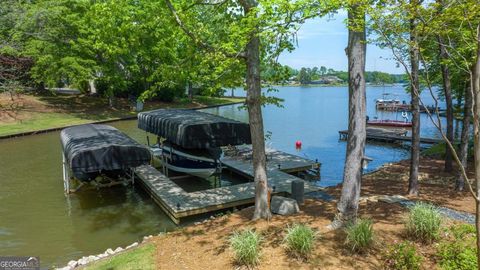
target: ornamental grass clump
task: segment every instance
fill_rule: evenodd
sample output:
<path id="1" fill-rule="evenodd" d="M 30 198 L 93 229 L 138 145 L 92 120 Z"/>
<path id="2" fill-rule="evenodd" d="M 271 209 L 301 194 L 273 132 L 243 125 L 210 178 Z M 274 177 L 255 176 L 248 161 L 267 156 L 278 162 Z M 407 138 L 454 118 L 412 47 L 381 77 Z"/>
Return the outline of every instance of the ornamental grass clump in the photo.
<path id="1" fill-rule="evenodd" d="M 235 261 L 239 264 L 248 266 L 252 266 L 257 264 L 259 260 L 260 256 L 260 246 L 261 238 L 259 234 L 254 231 L 250 229 L 240 232 L 235 232 L 230 239 L 230 245 L 234 253 Z"/>
<path id="2" fill-rule="evenodd" d="M 312 252 L 314 247 L 314 242 L 316 238 L 316 235 L 313 229 L 305 225 L 301 224 L 296 224 L 287 229 L 286 235 L 284 239 L 284 243 L 286 244 L 286 248 L 289 253 L 299 258 L 308 259 Z"/>
<path id="3" fill-rule="evenodd" d="M 410 208 L 408 216 L 405 224 L 408 235 L 417 240 L 417 239 L 424 242 L 431 242 L 438 239 L 440 231 L 441 221 L 441 215 L 436 207 L 430 204 L 424 203 L 417 203 Z"/>
<path id="4" fill-rule="evenodd" d="M 373 222 L 368 219 L 358 219 L 356 223 L 349 224 L 345 229 L 346 235 L 346 239 L 345 243 L 349 249 L 355 252 L 361 253 L 365 251 L 372 246 L 374 238 L 373 226 Z"/>

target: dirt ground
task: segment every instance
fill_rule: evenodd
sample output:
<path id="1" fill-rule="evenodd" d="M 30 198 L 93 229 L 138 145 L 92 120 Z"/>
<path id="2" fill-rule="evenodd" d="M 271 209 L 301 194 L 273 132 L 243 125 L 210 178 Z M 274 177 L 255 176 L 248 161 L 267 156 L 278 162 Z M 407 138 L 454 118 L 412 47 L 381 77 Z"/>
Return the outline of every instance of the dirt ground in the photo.
<path id="1" fill-rule="evenodd" d="M 233 260 L 233 254 L 229 247 L 228 240 L 234 231 L 253 228 L 263 236 L 261 263 L 255 268 L 262 269 L 384 269 L 383 255 L 388 245 L 406 239 L 403 222 L 406 214 L 406 209 L 397 204 L 363 201 L 360 205 L 359 213 L 361 217 L 370 218 L 374 221 L 375 239 L 375 246 L 369 253 L 357 255 L 351 252 L 344 246 L 345 236 L 343 230 L 329 231 L 325 228 L 335 216 L 335 202 L 328 202 L 317 200 L 306 200 L 299 214 L 288 217 L 275 215 L 271 221 L 251 221 L 252 207 L 238 212 L 184 228 L 178 231 L 154 238 L 157 248 L 157 269 L 232 269 L 241 268 Z M 420 198 L 410 198 L 424 200 L 471 213 L 474 209 L 473 201 L 467 192 L 459 193 L 451 191 L 453 184 L 452 175 L 441 172 L 443 167 L 443 161 L 422 158 Z M 387 166 L 372 174 L 365 176 L 362 185 L 362 196 L 391 194 L 405 195 L 408 180 L 403 176 L 408 175 L 408 160 Z M 294 223 L 305 223 L 317 230 L 319 236 L 312 256 L 307 262 L 290 257 L 286 252 L 282 242 L 287 226 Z M 436 269 L 435 246 L 416 243 L 418 250 L 424 256 L 423 269 Z M 333 187 L 326 190 L 336 198 L 340 192 L 340 187 Z M 447 220 L 445 226 L 454 222 Z"/>
<path id="2" fill-rule="evenodd" d="M 409 169 L 409 160 L 405 160 L 395 163 L 387 165 L 374 173 L 364 176 L 362 180 L 362 189 L 361 196 L 382 195 L 402 195 L 407 197 L 412 200 L 419 200 L 431 202 L 436 205 L 440 205 L 457 210 L 475 214 L 475 205 L 474 200 L 468 191 L 467 184 L 465 187 L 465 192 L 458 192 L 454 190 L 456 177 L 456 173 L 448 173 L 444 172 L 444 161 L 426 157 L 422 157 L 420 162 L 419 175 L 419 197 L 407 196 Z M 328 189 L 328 192 L 338 197 L 340 195 L 341 185 Z M 469 177 L 473 178 L 472 164 L 468 171 Z"/>

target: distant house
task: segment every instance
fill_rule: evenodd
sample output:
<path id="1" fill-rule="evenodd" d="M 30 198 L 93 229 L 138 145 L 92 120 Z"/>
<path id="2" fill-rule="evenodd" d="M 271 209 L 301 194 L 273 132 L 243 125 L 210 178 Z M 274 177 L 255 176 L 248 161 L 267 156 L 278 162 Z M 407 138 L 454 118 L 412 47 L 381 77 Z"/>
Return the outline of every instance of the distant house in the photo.
<path id="1" fill-rule="evenodd" d="M 325 76 L 322 76 L 320 79 L 312 81 L 311 84 L 332 84 L 343 83 L 343 80 L 335 76 L 329 75 Z"/>
<path id="2" fill-rule="evenodd" d="M 297 82 L 297 76 L 292 76 L 285 82 L 288 84 L 296 84 Z"/>

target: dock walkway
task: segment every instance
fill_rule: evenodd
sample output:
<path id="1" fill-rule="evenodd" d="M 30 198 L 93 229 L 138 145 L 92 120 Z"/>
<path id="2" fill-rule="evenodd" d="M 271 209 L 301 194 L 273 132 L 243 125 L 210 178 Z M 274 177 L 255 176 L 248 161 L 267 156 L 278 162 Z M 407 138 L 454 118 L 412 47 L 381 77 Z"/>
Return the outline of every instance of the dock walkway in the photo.
<path id="1" fill-rule="evenodd" d="M 400 131 L 381 129 L 367 128 L 367 140 L 386 142 L 392 143 L 393 142 L 398 142 L 411 141 L 411 136 L 406 136 L 406 132 L 399 130 Z M 436 138 L 420 138 L 420 143 L 427 144 L 435 144 L 443 141 L 442 139 Z M 347 140 L 348 136 L 348 130 L 343 130 L 339 132 L 340 140 Z"/>
<path id="2" fill-rule="evenodd" d="M 143 165 L 135 169 L 135 173 L 140 183 L 161 208 L 165 211 L 174 222 L 178 224 L 182 218 L 210 212 L 254 203 L 255 193 L 255 186 L 254 182 L 249 182 L 241 184 L 193 192 L 187 192 L 163 174 L 153 167 L 149 165 Z M 267 163 L 267 171 L 269 186 L 274 188 L 274 194 L 287 194 L 291 193 L 291 182 L 295 180 L 303 180 L 280 170 L 278 165 L 288 171 L 292 171 L 307 168 L 314 168 L 320 165 L 316 162 L 279 151 L 275 151 Z M 253 180 L 253 167 L 250 160 L 238 158 L 225 158 L 221 160 L 225 166 Z M 305 181 L 305 193 L 317 191 L 322 188 Z"/>

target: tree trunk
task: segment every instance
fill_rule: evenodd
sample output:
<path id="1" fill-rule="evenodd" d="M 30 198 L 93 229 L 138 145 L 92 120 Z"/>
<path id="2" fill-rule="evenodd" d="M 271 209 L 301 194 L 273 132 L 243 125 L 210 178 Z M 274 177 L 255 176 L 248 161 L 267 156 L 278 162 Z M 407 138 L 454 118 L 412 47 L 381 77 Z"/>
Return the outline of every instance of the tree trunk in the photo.
<path id="1" fill-rule="evenodd" d="M 188 91 L 188 97 L 190 101 L 193 101 L 193 85 L 191 81 L 190 80 L 187 84 L 188 89 L 187 93 Z"/>
<path id="2" fill-rule="evenodd" d="M 349 84 L 349 118 L 347 148 L 346 155 L 341 196 L 337 206 L 338 213 L 330 227 L 334 229 L 344 226 L 349 221 L 355 222 L 357 214 L 360 194 L 362 173 L 362 167 L 366 137 L 366 107 L 365 62 L 366 53 L 365 16 L 364 8 L 355 3 L 348 12 L 349 32 L 349 37 L 347 50 L 348 62 Z"/>
<path id="3" fill-rule="evenodd" d="M 410 168 L 409 181 L 408 194 L 418 196 L 418 177 L 420 153 L 420 130 L 419 93 L 419 53 L 417 44 L 416 23 L 416 19 L 412 18 L 410 21 L 410 49 L 411 75 L 411 99 L 412 121 L 412 130 L 411 153 Z"/>
<path id="4" fill-rule="evenodd" d="M 468 154 L 468 148 L 470 136 L 470 127 L 472 107 L 472 94 L 470 86 L 465 86 L 464 103 L 464 108 L 463 113 L 464 117 L 462 121 L 461 141 L 460 146 L 459 152 L 459 156 L 461 163 L 464 168 L 467 168 Z M 455 190 L 459 191 L 463 191 L 465 187 L 465 180 L 461 171 L 459 167 L 458 175 L 455 186 Z"/>
<path id="5" fill-rule="evenodd" d="M 265 146 L 263 122 L 262 111 L 260 65 L 260 39 L 257 32 L 252 32 L 250 40 L 246 47 L 247 67 L 246 83 L 247 87 L 247 95 L 246 102 L 248 110 L 253 152 L 253 161 L 255 188 L 255 207 L 253 219 L 271 219 L 271 214 L 268 199 L 268 184 L 266 170 L 266 163 Z M 252 0 L 241 1 L 246 14 L 253 8 L 257 6 L 256 1 Z"/>
<path id="6" fill-rule="evenodd" d="M 90 80 L 88 81 L 90 92 L 91 95 L 95 95 L 97 94 L 97 90 L 95 85 L 95 81 L 94 80 Z"/>
<path id="7" fill-rule="evenodd" d="M 451 85 L 449 68 L 446 63 L 442 63 L 441 66 L 443 85 L 446 107 L 446 121 L 447 119 L 446 128 L 446 136 L 448 140 L 452 143 L 454 143 L 454 125 L 453 105 Z M 447 172 L 451 172 L 453 169 L 453 155 L 450 147 L 446 146 L 445 165 L 444 170 Z M 443 38 L 440 36 L 438 36 L 439 44 L 440 56 L 441 60 L 448 60 L 448 54 L 444 44 Z"/>
<path id="8" fill-rule="evenodd" d="M 477 27 L 477 44 L 476 62 L 473 69 L 472 80 L 472 87 L 474 102 L 473 120 L 474 130 L 474 155 L 475 159 L 474 163 L 475 167 L 475 192 L 477 197 L 476 204 L 476 232 L 477 238 L 476 242 L 477 246 L 477 263 L 480 270 L 480 202 L 478 199 L 480 196 L 480 23 Z"/>

